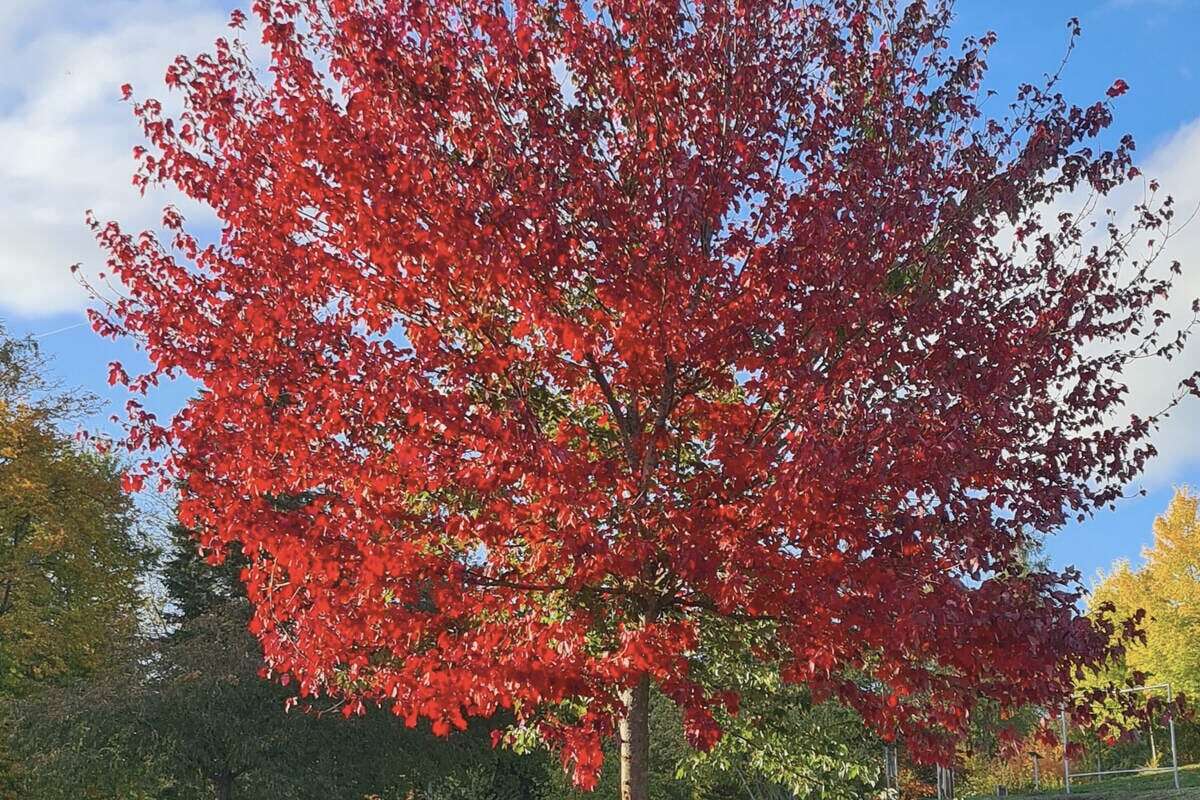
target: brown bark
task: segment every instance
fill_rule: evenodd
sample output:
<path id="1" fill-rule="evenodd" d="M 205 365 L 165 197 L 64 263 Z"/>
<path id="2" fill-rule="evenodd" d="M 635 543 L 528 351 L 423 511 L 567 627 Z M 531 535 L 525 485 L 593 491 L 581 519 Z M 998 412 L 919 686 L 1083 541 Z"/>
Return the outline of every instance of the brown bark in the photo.
<path id="1" fill-rule="evenodd" d="M 634 687 L 622 691 L 621 698 L 626 708 L 619 725 L 620 743 L 620 800 L 649 800 L 649 679 L 644 674 Z"/>

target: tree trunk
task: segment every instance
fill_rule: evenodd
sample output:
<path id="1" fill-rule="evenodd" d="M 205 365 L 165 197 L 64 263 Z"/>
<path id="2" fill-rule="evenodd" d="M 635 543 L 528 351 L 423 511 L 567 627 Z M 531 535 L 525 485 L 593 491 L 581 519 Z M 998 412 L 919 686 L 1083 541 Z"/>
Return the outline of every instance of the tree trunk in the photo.
<path id="1" fill-rule="evenodd" d="M 216 800 L 232 800 L 233 794 L 234 774 L 227 770 L 211 776 L 215 792 Z"/>
<path id="2" fill-rule="evenodd" d="M 644 674 L 634 687 L 623 691 L 621 697 L 625 707 L 625 713 L 619 724 L 620 744 L 620 774 L 621 800 L 649 800 L 649 679 Z"/>

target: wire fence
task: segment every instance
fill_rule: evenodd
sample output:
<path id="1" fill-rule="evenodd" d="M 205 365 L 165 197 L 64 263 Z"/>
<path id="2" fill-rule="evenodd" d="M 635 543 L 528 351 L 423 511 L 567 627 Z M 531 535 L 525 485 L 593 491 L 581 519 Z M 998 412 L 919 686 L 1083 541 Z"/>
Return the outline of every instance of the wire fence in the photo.
<path id="1" fill-rule="evenodd" d="M 1073 770 L 1070 755 L 1070 730 L 1066 712 L 1060 712 L 1061 735 L 1063 747 L 1063 775 L 1065 791 L 1068 795 L 1072 793 L 1072 781 L 1079 783 L 1086 779 L 1098 779 L 1108 776 L 1135 774 L 1171 773 L 1175 790 L 1180 789 L 1178 758 L 1174 720 L 1172 710 L 1173 692 L 1169 682 L 1125 689 L 1122 693 L 1150 693 L 1165 691 L 1167 708 L 1166 719 L 1166 728 L 1169 744 L 1170 766 L 1158 766 L 1160 755 L 1155 741 L 1152 723 L 1148 728 L 1148 740 L 1151 757 L 1140 765 L 1130 765 L 1130 754 L 1120 754 L 1110 749 L 1109 769 L 1104 768 L 1104 747 L 1092 747 L 1090 753 L 1085 752 L 1084 759 L 1091 755 L 1095 760 L 1096 770 Z"/>
<path id="2" fill-rule="evenodd" d="M 1124 776 L 1170 776 L 1170 782 L 1176 790 L 1180 789 L 1180 751 L 1177 747 L 1173 688 L 1168 682 L 1125 689 L 1121 694 L 1146 694 L 1148 707 L 1164 699 L 1163 712 L 1151 714 L 1125 729 L 1125 733 L 1117 740 L 1101 736 L 1100 729 L 1087 726 L 1072 726 L 1065 711 L 1049 712 L 1044 719 L 1052 725 L 1058 716 L 1059 737 L 1057 746 L 1045 741 L 1018 758 L 1003 757 L 998 761 L 985 753 L 982 762 L 972 762 L 972 755 L 957 764 L 926 767 L 908 763 L 901 769 L 899 748 L 894 744 L 885 744 L 882 749 L 882 787 L 887 798 L 936 795 L 937 800 L 954 800 L 958 791 L 974 797 L 983 793 L 1001 796 L 1019 792 L 1061 791 L 1068 795 L 1088 791 L 1095 783 Z M 956 774 L 956 767 L 966 770 Z"/>

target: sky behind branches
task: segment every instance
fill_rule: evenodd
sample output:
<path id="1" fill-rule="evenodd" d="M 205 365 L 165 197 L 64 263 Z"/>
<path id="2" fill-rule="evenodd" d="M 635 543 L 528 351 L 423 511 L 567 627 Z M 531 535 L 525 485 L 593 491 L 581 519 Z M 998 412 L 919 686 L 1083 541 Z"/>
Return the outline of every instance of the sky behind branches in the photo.
<path id="1" fill-rule="evenodd" d="M 129 230 L 155 225 L 168 194 L 140 199 L 130 184 L 133 162 L 129 152 L 140 137 L 128 105 L 119 101 L 119 85 L 131 82 L 137 96 L 155 95 L 172 107 L 161 80 L 166 67 L 177 53 L 205 50 L 223 33 L 229 10 L 241 4 L 227 0 L 0 0 L 0 318 L 13 335 L 37 334 L 61 378 L 110 400 L 117 412 L 128 396 L 107 386 L 108 362 L 115 360 L 137 366 L 139 358 L 126 343 L 103 342 L 89 330 L 82 315 L 88 298 L 71 276 L 70 264 L 82 263 L 84 272 L 94 277 L 104 261 L 83 221 L 85 209 L 94 209 L 100 219 L 118 218 Z M 1068 99 L 1081 104 L 1100 98 L 1116 78 L 1124 78 L 1132 89 L 1116 105 L 1116 122 L 1102 141 L 1113 145 L 1125 131 L 1135 136 L 1142 170 L 1175 196 L 1181 218 L 1200 208 L 1200 50 L 1193 39 L 1200 28 L 1200 0 L 959 0 L 957 30 L 961 34 L 996 31 L 1000 38 L 991 55 L 989 82 L 997 115 L 1022 81 L 1036 82 L 1057 69 L 1067 46 L 1067 19 L 1078 16 L 1084 32 L 1067 65 L 1061 86 Z M 1075 565 L 1089 578 L 1120 556 L 1134 559 L 1151 538 L 1151 520 L 1165 508 L 1174 485 L 1200 486 L 1200 402 L 1183 405 L 1155 441 L 1162 454 L 1126 502 L 1083 523 L 1073 524 L 1047 543 L 1047 555 L 1055 566 Z M 1200 368 L 1199 339 L 1181 364 L 1166 372 L 1156 367 L 1130 375 L 1134 406 L 1149 411 L 1166 399 L 1180 373 Z M 1177 305 L 1181 309 L 1200 293 L 1200 217 L 1171 241 L 1169 255 L 1185 265 Z M 191 387 L 176 384 L 157 391 L 149 406 L 167 413 L 184 402 Z M 181 203 L 190 220 L 206 225 L 204 209 Z M 109 425 L 102 417 L 89 423 L 95 429 Z"/>

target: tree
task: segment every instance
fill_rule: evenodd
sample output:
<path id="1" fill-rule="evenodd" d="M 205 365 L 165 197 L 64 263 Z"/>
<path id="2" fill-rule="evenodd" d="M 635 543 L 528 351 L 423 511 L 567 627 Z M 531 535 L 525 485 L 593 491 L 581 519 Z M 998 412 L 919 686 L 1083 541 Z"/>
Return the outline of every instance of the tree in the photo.
<path id="1" fill-rule="evenodd" d="M 736 707 L 716 708 L 715 716 L 723 737 L 707 752 L 693 751 L 680 759 L 679 770 L 693 776 L 696 784 L 707 787 L 709 797 L 789 798 L 804 797 L 837 800 L 868 797 L 880 783 L 882 742 L 867 729 L 861 718 L 850 709 L 835 702 L 816 703 L 807 687 L 784 683 L 779 677 L 788 654 L 774 640 L 775 629 L 771 623 L 709 624 L 695 660 L 694 679 L 703 686 L 722 687 L 737 695 Z M 858 680 L 870 680 L 860 674 Z"/>
<path id="2" fill-rule="evenodd" d="M 6 746 L 13 729 L 8 707 L 34 693 L 93 672 L 111 658 L 119 640 L 135 628 L 141 600 L 137 581 L 150 552 L 134 527 L 131 504 L 121 489 L 121 474 L 114 460 L 81 448 L 62 428 L 93 405 L 89 397 L 63 389 L 47 376 L 46 363 L 33 340 L 11 338 L 0 325 L 0 796 L 7 797 L 20 772 L 18 764 L 9 760 Z"/>
<path id="3" fill-rule="evenodd" d="M 432 736 L 428 729 L 412 731 L 391 714 L 345 719 L 333 709 L 322 715 L 296 708 L 286 711 L 289 690 L 260 677 L 261 652 L 256 640 L 244 630 L 244 612 L 224 613 L 217 609 L 185 623 L 176 637 L 131 646 L 107 668 L 87 678 L 17 704 L 12 750 L 25 768 L 15 796 L 52 800 L 82 797 L 197 800 L 233 798 L 359 800 L 366 796 L 403 800 L 536 800 L 547 769 L 546 761 L 492 749 L 487 727 L 478 725 L 445 741 Z"/>
<path id="4" fill-rule="evenodd" d="M 147 682 L 143 716 L 152 744 L 148 757 L 165 752 L 174 765 L 185 765 L 183 772 L 210 783 L 218 800 L 234 797 L 236 787 L 249 796 L 303 798 L 419 797 L 424 800 L 522 800 L 530 798 L 544 768 L 540 761 L 490 753 L 490 730 L 479 725 L 447 742 L 436 741 L 427 730 L 409 731 L 394 717 L 343 718 L 336 707 L 286 710 L 297 703 L 294 692 L 262 678 L 263 660 L 259 642 L 245 630 L 249 614 L 236 556 L 214 566 L 198 556 L 194 540 L 180 524 L 170 525 L 171 557 L 163 566 L 163 581 L 177 629 L 157 645 L 158 658 Z"/>
<path id="5" fill-rule="evenodd" d="M 87 406 L 88 398 L 62 391 L 44 376 L 44 363 L 32 341 L 10 339 L 0 327 L 0 698 L 17 698 L 43 684 L 86 674 L 105 662 L 112 645 L 135 626 L 141 601 L 137 582 L 150 551 L 134 529 L 131 503 L 121 488 L 122 474 L 114 460 L 83 449 L 58 427 Z"/>
<path id="6" fill-rule="evenodd" d="M 262 650 L 245 628 L 245 614 L 216 611 L 188 622 L 178 635 L 162 645 L 162 663 L 149 678 L 144 712 L 151 745 L 149 754 L 166 753 L 180 786 L 208 784 L 217 800 L 239 797 L 270 798 L 342 798 L 356 800 L 369 796 L 431 800 L 520 800 L 537 797 L 531 790 L 545 769 L 542 763 L 529 758 L 524 765 L 510 753 L 492 751 L 488 730 L 479 725 L 444 742 L 434 738 L 427 729 L 409 730 L 391 714 L 345 719 L 336 708 L 287 709 L 292 691 L 262 678 Z"/>
<path id="7" fill-rule="evenodd" d="M 127 446 L 161 450 L 147 474 L 182 485 L 181 518 L 214 553 L 243 552 L 255 630 L 273 666 L 311 695 L 386 702 L 411 725 L 425 717 L 439 734 L 507 708 L 559 751 L 581 785 L 595 784 L 605 736 L 619 736 L 623 798 L 646 800 L 651 685 L 680 706 L 690 743 L 704 750 L 721 737 L 713 709 L 737 707 L 735 691 L 699 683 L 698 643 L 712 624 L 768 622 L 784 681 L 851 705 L 871 727 L 931 759 L 948 752 L 979 696 L 1012 708 L 1068 698 L 1074 670 L 1104 658 L 1111 630 L 1078 614 L 1076 575 L 1023 569 L 1030 543 L 1117 497 L 1154 451 L 1148 440 L 1161 417 L 1128 417 L 1120 371 L 1135 357 L 1170 357 L 1184 345 L 1161 327 L 1170 278 L 1150 269 L 1171 231 L 1172 204 L 1151 191 L 1128 228 L 1089 222 L 1094 205 L 1135 175 L 1129 137 L 1107 151 L 1095 144 L 1126 84 L 1117 80 L 1101 102 L 1076 108 L 1049 85 L 1024 87 L 1002 118 L 986 118 L 978 102 L 990 34 L 951 54 L 949 2 L 515 2 L 465 0 L 255 0 L 271 70 L 262 74 L 235 38 L 168 68 L 167 85 L 182 92 L 185 112 L 170 119 L 152 98 L 133 104 L 147 137 L 136 181 L 175 185 L 221 219 L 220 241 L 205 246 L 168 207 L 161 231 L 132 236 L 114 222 L 91 221 L 125 290 L 93 316 L 98 333 L 136 336 L 154 363 L 148 375 L 112 377 L 144 392 L 163 374 L 187 373 L 205 390 L 169 421 L 132 407 Z M 1083 215 L 1046 213 L 1057 201 L 1090 196 Z"/>
<path id="8" fill-rule="evenodd" d="M 1195 647 L 1200 635 L 1200 498 L 1186 489 L 1177 489 L 1166 511 L 1154 521 L 1154 544 L 1142 550 L 1143 564 L 1135 569 L 1126 561 L 1119 561 L 1110 573 L 1102 576 L 1088 600 L 1091 606 L 1112 605 L 1123 618 L 1143 614 L 1144 641 L 1129 643 L 1119 670 L 1144 673 L 1157 682 L 1169 682 L 1175 691 L 1193 698 L 1200 697 L 1200 656 Z"/>
<path id="9" fill-rule="evenodd" d="M 176 624 L 197 619 L 209 612 L 240 608 L 234 601 L 245 599 L 245 590 L 237 576 L 244 565 L 237 553 L 216 565 L 209 563 L 198 551 L 193 534 L 176 521 L 167 527 L 170 557 L 162 566 L 161 575 L 167 601 L 165 616 L 168 621 Z"/>
<path id="10" fill-rule="evenodd" d="M 1117 560 L 1107 574 L 1101 573 L 1087 599 L 1088 612 L 1125 620 L 1125 626 L 1138 632 L 1124 641 L 1117 656 L 1098 669 L 1086 671 L 1076 683 L 1079 694 L 1088 694 L 1105 685 L 1132 687 L 1171 684 L 1173 704 L 1166 704 L 1167 693 L 1159 688 L 1125 695 L 1125 703 L 1112 696 L 1093 697 L 1086 724 L 1080 727 L 1078 738 L 1088 758 L 1102 758 L 1105 764 L 1132 767 L 1156 763 L 1165 748 L 1167 716 L 1173 717 L 1181 764 L 1196 750 L 1196 721 L 1188 709 L 1200 688 L 1200 659 L 1193 651 L 1200 626 L 1200 521 L 1197 517 L 1198 499 L 1187 488 L 1177 489 L 1166 511 L 1153 522 L 1154 545 L 1142 549 L 1142 564 L 1135 566 L 1124 559 Z"/>
<path id="11" fill-rule="evenodd" d="M 777 669 L 750 656 L 750 648 L 770 645 L 762 633 L 763 623 L 726 626 L 708 632 L 702 655 L 703 673 L 693 676 L 704 685 L 734 686 L 739 698 L 737 713 L 717 710 L 717 721 L 724 733 L 718 743 L 705 753 L 688 746 L 680 709 L 659 691 L 652 691 L 650 707 L 650 796 L 660 800 L 722 800 L 733 797 L 755 800 L 801 797 L 837 800 L 875 796 L 880 779 L 881 743 L 869 733 L 855 713 L 832 702 L 816 705 L 803 687 L 781 685 Z M 611 742 L 605 749 L 606 760 L 595 791 L 602 798 L 619 798 L 619 772 L 608 760 L 614 749 Z M 560 778 L 546 800 L 584 797 L 583 793 L 560 785 Z"/>
<path id="12" fill-rule="evenodd" d="M 180 526 L 173 525 L 171 556 L 162 566 L 173 628 L 161 636 L 136 636 L 114 645 L 104 669 L 14 705 L 12 744 L 17 761 L 25 766 L 14 796 L 52 800 L 81 797 L 197 800 L 234 797 L 361 800 L 364 796 L 404 800 L 537 800 L 548 768 L 544 760 L 493 751 L 489 728 L 479 724 L 447 741 L 434 738 L 428 730 L 410 731 L 391 714 L 345 719 L 333 709 L 286 709 L 296 701 L 293 692 L 261 677 L 262 655 L 258 641 L 245 630 L 249 613 L 241 586 L 225 564 L 214 568 L 195 556 L 195 545 Z"/>

